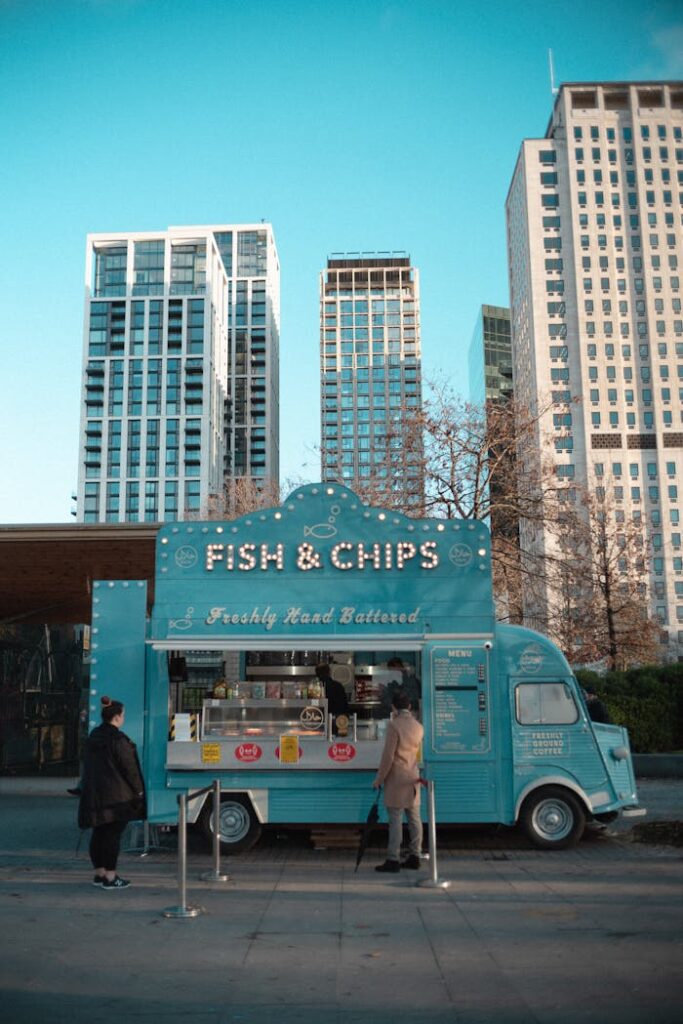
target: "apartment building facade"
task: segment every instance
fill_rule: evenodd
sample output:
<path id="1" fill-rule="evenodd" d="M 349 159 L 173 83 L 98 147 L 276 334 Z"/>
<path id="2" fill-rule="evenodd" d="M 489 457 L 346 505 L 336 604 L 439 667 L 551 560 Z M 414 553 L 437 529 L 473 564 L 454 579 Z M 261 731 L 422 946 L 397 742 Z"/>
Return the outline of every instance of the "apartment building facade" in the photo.
<path id="1" fill-rule="evenodd" d="M 409 456 L 400 443 L 407 415 L 421 406 L 421 358 L 419 273 L 404 252 L 330 255 L 320 280 L 321 452 L 321 480 L 336 480 L 364 490 L 374 483 L 381 493 L 383 483 L 405 494 L 409 504 L 422 501 L 422 475 L 417 447 L 413 444 Z"/>
<path id="2" fill-rule="evenodd" d="M 515 399 L 543 412 L 538 427 L 538 459 L 550 453 L 557 479 L 570 487 L 573 481 L 602 496 L 614 511 L 615 530 L 625 521 L 641 523 L 649 556 L 646 591 L 651 615 L 660 621 L 661 659 L 673 659 L 683 653 L 683 553 L 680 517 L 683 498 L 683 318 L 680 282 L 683 257 L 683 82 L 567 83 L 559 89 L 545 137 L 523 141 L 506 202 Z M 553 544 L 542 524 L 521 523 L 522 550 L 549 552 Z"/>
<path id="3" fill-rule="evenodd" d="M 271 226 L 255 224 L 170 228 L 166 231 L 88 235 L 86 257 L 83 375 L 80 432 L 77 519 L 86 522 L 156 522 L 206 514 L 215 496 L 219 501 L 229 478 L 246 476 L 277 483 L 279 475 L 279 263 Z"/>

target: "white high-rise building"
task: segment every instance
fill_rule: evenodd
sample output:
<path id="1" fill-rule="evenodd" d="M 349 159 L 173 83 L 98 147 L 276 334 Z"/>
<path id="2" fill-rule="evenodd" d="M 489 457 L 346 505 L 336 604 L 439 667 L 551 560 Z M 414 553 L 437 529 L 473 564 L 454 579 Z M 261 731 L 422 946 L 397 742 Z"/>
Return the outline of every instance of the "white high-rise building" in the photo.
<path id="1" fill-rule="evenodd" d="M 680 517 L 683 499 L 683 293 L 680 286 L 683 258 L 683 82 L 567 83 L 560 88 L 545 137 L 523 141 L 506 203 L 512 323 L 514 389 L 516 400 L 541 410 L 550 401 L 539 427 L 539 457 L 548 441 L 558 479 L 606 490 L 617 520 L 642 522 L 651 552 L 647 590 L 651 613 L 662 625 L 662 659 L 683 653 L 683 550 Z M 542 527 L 522 522 L 522 549 L 543 552 L 551 542 Z"/>
<path id="2" fill-rule="evenodd" d="M 409 458 L 399 445 L 406 414 L 421 407 L 421 367 L 419 273 L 405 252 L 377 253 L 332 254 L 320 279 L 321 425 L 321 478 L 364 488 L 373 483 L 380 491 L 391 474 L 392 485 L 418 506 L 422 503 L 423 478 L 419 455 L 413 443 Z M 397 468 L 387 465 L 396 456 Z"/>
<path id="3" fill-rule="evenodd" d="M 89 235 L 87 240 L 82 403 L 77 504 L 77 519 L 87 522 L 160 521 L 183 518 L 206 510 L 213 495 L 222 495 L 227 479 L 246 476 L 277 484 L 279 477 L 279 263 L 271 225 L 253 224 L 170 228 L 166 231 Z"/>

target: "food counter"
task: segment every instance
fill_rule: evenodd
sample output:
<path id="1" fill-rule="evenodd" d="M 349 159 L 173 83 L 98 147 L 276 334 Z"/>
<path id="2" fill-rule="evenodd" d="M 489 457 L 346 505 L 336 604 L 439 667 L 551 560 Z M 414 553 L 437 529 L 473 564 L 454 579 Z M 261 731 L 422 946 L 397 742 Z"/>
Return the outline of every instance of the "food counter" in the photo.
<path id="1" fill-rule="evenodd" d="M 323 699 L 237 699 L 226 700 L 214 699 L 205 700 L 203 705 L 201 739 L 277 737 L 283 734 L 325 738 L 328 727 L 327 700 Z"/>
<path id="2" fill-rule="evenodd" d="M 377 766 L 384 736 L 377 723 L 349 723 L 348 735 L 334 737 L 332 733 L 334 722 L 328 714 L 325 698 L 289 699 L 258 699 L 251 698 L 209 699 L 204 701 L 198 741 L 174 740 L 167 744 L 167 767 L 179 769 L 206 769 L 210 767 L 263 769 L 284 768 L 312 769 L 373 768 Z"/>

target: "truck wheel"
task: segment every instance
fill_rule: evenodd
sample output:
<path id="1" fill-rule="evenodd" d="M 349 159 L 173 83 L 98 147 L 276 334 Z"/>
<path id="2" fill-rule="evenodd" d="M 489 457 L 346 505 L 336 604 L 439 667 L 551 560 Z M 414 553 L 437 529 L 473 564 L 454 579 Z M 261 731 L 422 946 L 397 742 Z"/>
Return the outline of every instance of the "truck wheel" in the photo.
<path id="1" fill-rule="evenodd" d="M 261 836 L 261 825 L 256 816 L 248 796 L 241 794 L 227 794 L 221 798 L 219 818 L 220 840 L 221 851 L 225 853 L 237 853 L 251 849 Z M 200 825 L 212 849 L 214 830 L 214 818 L 212 802 L 210 797 L 204 805 L 200 817 Z"/>
<path id="2" fill-rule="evenodd" d="M 520 817 L 521 824 L 532 842 L 540 848 L 557 850 L 574 847 L 579 841 L 584 831 L 586 822 L 586 814 L 578 799 L 569 791 L 561 787 L 548 786 L 529 795 L 522 806 Z"/>

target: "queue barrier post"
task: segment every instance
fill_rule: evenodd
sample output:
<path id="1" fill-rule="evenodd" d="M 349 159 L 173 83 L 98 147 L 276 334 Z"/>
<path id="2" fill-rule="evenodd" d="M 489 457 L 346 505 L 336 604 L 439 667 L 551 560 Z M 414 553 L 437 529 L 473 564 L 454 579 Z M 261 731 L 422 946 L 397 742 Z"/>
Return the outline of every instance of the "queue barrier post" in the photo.
<path id="1" fill-rule="evenodd" d="M 213 870 L 204 873 L 199 877 L 203 880 L 217 882 L 224 882 L 230 880 L 230 875 L 221 872 L 220 865 L 220 819 L 221 785 L 219 779 L 215 779 L 212 784 L 212 805 L 213 827 L 213 844 L 212 848 L 213 856 Z"/>
<path id="2" fill-rule="evenodd" d="M 150 825 L 149 820 L 145 819 L 141 821 L 137 820 L 129 822 L 122 843 L 123 852 L 137 855 L 141 858 L 148 856 L 151 852 L 165 849 L 160 842 L 158 826 Z"/>
<path id="3" fill-rule="evenodd" d="M 179 810 L 178 821 L 178 904 L 168 908 L 162 912 L 163 916 L 169 918 L 193 918 L 199 916 L 203 911 L 201 907 L 187 905 L 186 884 L 187 856 L 187 793 L 180 793 L 178 797 Z"/>
<path id="4" fill-rule="evenodd" d="M 429 842 L 430 878 L 419 880 L 416 884 L 421 887 L 444 889 L 450 887 L 451 881 L 439 879 L 438 875 L 437 854 L 436 829 L 435 794 L 435 785 L 433 780 L 428 780 L 427 784 L 428 792 L 428 820 Z"/>

